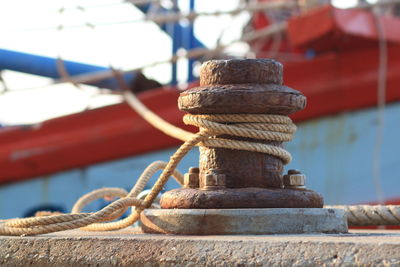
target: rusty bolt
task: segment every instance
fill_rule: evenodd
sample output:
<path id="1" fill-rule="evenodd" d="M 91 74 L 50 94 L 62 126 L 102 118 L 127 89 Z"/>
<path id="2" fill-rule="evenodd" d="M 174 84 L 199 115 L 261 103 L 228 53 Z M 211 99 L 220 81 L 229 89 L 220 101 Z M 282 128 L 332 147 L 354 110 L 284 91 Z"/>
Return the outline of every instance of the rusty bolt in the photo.
<path id="1" fill-rule="evenodd" d="M 199 168 L 195 167 L 191 167 L 188 173 L 185 173 L 184 178 L 184 188 L 198 188 L 199 186 Z"/>
<path id="2" fill-rule="evenodd" d="M 283 183 L 286 189 L 287 188 L 295 188 L 299 189 L 301 188 L 305 188 L 305 182 L 306 176 L 299 171 L 297 170 L 289 170 L 287 175 L 284 175 L 283 178 Z"/>
<path id="3" fill-rule="evenodd" d="M 218 172 L 217 170 L 212 169 L 211 168 L 209 173 L 205 175 L 204 180 L 203 188 L 201 189 L 208 190 L 216 190 L 225 188 L 226 184 L 226 175 Z"/>

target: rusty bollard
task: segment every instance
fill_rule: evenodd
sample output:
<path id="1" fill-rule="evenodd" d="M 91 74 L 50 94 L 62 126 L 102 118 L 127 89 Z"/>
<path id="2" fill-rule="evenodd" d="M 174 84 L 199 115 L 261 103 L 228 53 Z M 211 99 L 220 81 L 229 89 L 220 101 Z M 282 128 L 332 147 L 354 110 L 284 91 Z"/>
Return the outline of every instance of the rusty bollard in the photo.
<path id="1" fill-rule="evenodd" d="M 324 205 L 322 196 L 301 186 L 289 186 L 285 188 L 283 182 L 283 163 L 281 159 L 267 154 L 222 148 L 200 147 L 199 179 L 198 188 L 191 182 L 184 188 L 172 190 L 163 195 L 161 201 L 161 207 L 165 209 L 184 209 L 249 208 L 320 208 Z M 303 109 L 306 104 L 306 97 L 299 92 L 283 85 L 283 67 L 278 61 L 265 59 L 254 60 L 223 60 L 209 61 L 203 64 L 200 73 L 200 87 L 195 88 L 182 92 L 178 101 L 180 109 L 191 114 L 270 114 L 289 115 Z M 237 140 L 256 141 L 249 138 L 243 138 L 223 135 L 223 137 Z M 270 141 L 262 141 L 266 144 L 282 147 L 282 142 Z"/>

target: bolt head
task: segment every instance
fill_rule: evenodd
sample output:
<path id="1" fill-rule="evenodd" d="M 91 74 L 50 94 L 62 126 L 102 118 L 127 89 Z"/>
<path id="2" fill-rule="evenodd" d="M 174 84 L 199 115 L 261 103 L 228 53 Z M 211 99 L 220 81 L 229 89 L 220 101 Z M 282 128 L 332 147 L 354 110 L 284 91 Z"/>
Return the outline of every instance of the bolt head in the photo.
<path id="1" fill-rule="evenodd" d="M 226 185 L 226 176 L 227 175 L 223 174 L 210 173 L 204 176 L 204 189 L 209 190 L 214 190 L 224 188 Z"/>
<path id="2" fill-rule="evenodd" d="M 290 188 L 304 188 L 305 184 L 305 180 L 306 178 L 304 174 L 293 174 L 289 175 L 289 174 L 283 176 L 283 182 L 285 187 Z"/>
<path id="3" fill-rule="evenodd" d="M 184 188 L 198 188 L 199 186 L 199 174 L 197 173 L 186 173 L 184 176 Z"/>
<path id="4" fill-rule="evenodd" d="M 210 174 L 205 175 L 204 181 L 204 185 L 207 186 L 217 186 L 218 180 L 217 174 L 213 173 L 208 173 Z"/>

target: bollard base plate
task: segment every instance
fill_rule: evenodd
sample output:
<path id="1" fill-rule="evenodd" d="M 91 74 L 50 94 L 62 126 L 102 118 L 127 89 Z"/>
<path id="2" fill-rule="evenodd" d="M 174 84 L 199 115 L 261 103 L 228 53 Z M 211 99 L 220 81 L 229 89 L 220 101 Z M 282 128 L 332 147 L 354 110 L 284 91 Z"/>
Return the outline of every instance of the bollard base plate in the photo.
<path id="1" fill-rule="evenodd" d="M 288 234 L 317 233 L 347 233 L 348 229 L 346 216 L 344 211 L 339 209 L 311 208 L 260 208 L 258 209 L 148 209 L 143 211 L 141 215 L 142 228 L 145 233 L 155 233 L 185 235 L 239 235 Z"/>
<path id="2" fill-rule="evenodd" d="M 161 207 L 165 209 L 249 209 L 272 208 L 323 208 L 323 197 L 317 192 L 307 189 L 270 188 L 265 188 L 247 187 L 245 188 L 227 188 L 215 190 L 204 190 L 196 188 L 180 188 L 171 190 L 164 193 L 160 200 Z"/>

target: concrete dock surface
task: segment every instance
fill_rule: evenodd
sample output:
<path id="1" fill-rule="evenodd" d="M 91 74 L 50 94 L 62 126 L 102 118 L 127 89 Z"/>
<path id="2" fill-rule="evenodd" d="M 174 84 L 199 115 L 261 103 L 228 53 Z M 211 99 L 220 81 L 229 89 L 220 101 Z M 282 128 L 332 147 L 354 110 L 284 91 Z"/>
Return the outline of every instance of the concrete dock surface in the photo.
<path id="1" fill-rule="evenodd" d="M 78 230 L 67 231 L 37 236 L 13 237 L 0 236 L 0 266 L 150 266 L 320 266 L 400 266 L 400 231 L 394 230 L 352 230 L 347 234 L 270 235 L 257 236 L 253 235 L 205 236 L 183 236 L 144 234 L 137 228 L 128 228 L 120 231 L 108 232 L 86 232 Z"/>

